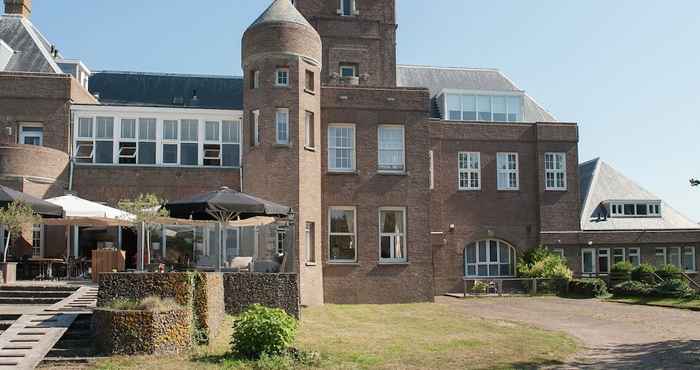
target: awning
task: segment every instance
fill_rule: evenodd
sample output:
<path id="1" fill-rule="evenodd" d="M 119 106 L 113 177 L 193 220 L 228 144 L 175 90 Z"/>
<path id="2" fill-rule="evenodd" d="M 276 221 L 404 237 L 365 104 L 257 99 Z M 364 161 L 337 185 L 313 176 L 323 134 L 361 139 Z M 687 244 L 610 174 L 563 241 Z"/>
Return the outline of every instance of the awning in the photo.
<path id="1" fill-rule="evenodd" d="M 63 216 L 63 211 L 62 207 L 40 199 L 4 186 L 0 185 L 0 208 L 6 207 L 14 201 L 19 201 L 32 208 L 34 212 L 43 217 L 55 217 L 59 218 Z"/>
<path id="2" fill-rule="evenodd" d="M 48 199 L 47 202 L 57 205 L 63 208 L 66 218 L 74 218 L 107 219 L 126 221 L 132 221 L 136 218 L 133 214 L 95 202 L 90 201 L 71 195 L 67 195 L 59 197 Z"/>
<path id="3" fill-rule="evenodd" d="M 242 218 L 258 216 L 287 216 L 291 209 L 286 206 L 262 199 L 224 187 L 218 190 L 198 195 L 188 199 L 167 203 L 164 207 L 170 212 L 170 216 L 175 218 L 205 220 L 209 220 L 214 219 L 213 214 L 224 212 L 237 215 Z"/>
<path id="4" fill-rule="evenodd" d="M 45 219 L 40 223 L 50 226 L 72 226 L 95 227 L 103 228 L 110 227 L 117 227 L 121 226 L 125 227 L 132 226 L 131 222 L 123 220 L 117 220 L 108 218 L 96 217 L 65 217 L 67 218 L 53 219 Z"/>

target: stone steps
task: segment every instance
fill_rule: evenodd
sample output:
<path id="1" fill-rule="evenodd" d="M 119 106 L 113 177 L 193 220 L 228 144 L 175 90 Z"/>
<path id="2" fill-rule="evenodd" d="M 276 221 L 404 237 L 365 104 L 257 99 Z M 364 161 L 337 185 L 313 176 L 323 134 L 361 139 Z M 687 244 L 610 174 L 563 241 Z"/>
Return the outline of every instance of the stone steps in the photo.
<path id="1" fill-rule="evenodd" d="M 24 290 L 17 290 L 1 291 L 0 289 L 0 297 L 7 298 L 13 297 L 28 298 L 34 297 L 57 298 L 65 298 L 73 294 L 69 291 L 56 291 L 52 290 L 48 291 Z"/>
<path id="2" fill-rule="evenodd" d="M 54 304 L 59 302 L 64 298 L 38 297 L 4 297 L 0 295 L 0 305 L 49 305 Z"/>
<path id="3" fill-rule="evenodd" d="M 72 286 L 54 285 L 28 285 L 16 284 L 14 285 L 0 285 L 0 292 L 11 291 L 33 291 L 37 292 L 52 291 L 71 292 L 75 292 L 78 288 Z"/>

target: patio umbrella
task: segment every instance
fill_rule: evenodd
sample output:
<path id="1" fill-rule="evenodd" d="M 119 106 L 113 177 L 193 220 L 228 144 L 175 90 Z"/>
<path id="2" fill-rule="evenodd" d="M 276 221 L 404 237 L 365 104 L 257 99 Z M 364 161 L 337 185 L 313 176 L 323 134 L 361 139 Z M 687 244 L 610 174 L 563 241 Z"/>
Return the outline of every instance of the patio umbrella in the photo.
<path id="1" fill-rule="evenodd" d="M 171 202 L 167 203 L 164 207 L 170 212 L 171 217 L 200 220 L 206 220 L 219 219 L 221 214 L 225 214 L 236 215 L 242 218 L 258 216 L 284 216 L 288 215 L 291 209 L 286 206 L 262 199 L 224 187 L 218 190 L 197 195 L 189 199 Z"/>
<path id="2" fill-rule="evenodd" d="M 133 214 L 98 203 L 86 200 L 73 195 L 64 196 L 48 199 L 45 201 L 60 206 L 64 209 L 65 217 L 74 218 L 80 217 L 87 218 L 100 218 L 127 221 L 132 221 L 136 218 Z"/>
<path id="3" fill-rule="evenodd" d="M 61 218 L 63 215 L 63 208 L 59 206 L 21 192 L 12 189 L 5 186 L 0 185 L 0 208 L 6 207 L 14 201 L 20 201 L 32 208 L 33 211 L 44 218 Z"/>

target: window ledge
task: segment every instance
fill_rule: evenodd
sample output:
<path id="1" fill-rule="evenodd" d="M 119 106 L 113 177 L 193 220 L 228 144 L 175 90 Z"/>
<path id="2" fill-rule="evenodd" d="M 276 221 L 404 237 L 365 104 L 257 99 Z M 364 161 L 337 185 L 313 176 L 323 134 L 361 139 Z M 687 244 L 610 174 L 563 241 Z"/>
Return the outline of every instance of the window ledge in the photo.
<path id="1" fill-rule="evenodd" d="M 546 192 L 565 192 L 569 190 L 565 188 L 564 188 L 562 189 L 545 189 Z"/>
<path id="2" fill-rule="evenodd" d="M 292 144 L 288 144 L 276 143 L 271 146 L 274 148 L 283 148 L 287 149 L 292 148 Z"/>
<path id="3" fill-rule="evenodd" d="M 278 88 L 286 88 L 286 89 L 290 88 L 290 85 L 279 85 L 275 84 L 274 86 L 273 84 L 273 87 Z"/>
<path id="4" fill-rule="evenodd" d="M 481 189 L 459 189 L 456 191 L 461 192 L 467 193 L 476 192 L 480 192 L 483 190 Z"/>
<path id="5" fill-rule="evenodd" d="M 318 150 L 314 147 L 304 146 L 304 149 L 311 152 L 315 152 Z"/>
<path id="6" fill-rule="evenodd" d="M 520 190 L 519 188 L 515 188 L 513 189 L 497 189 L 498 192 L 511 193 L 520 192 Z"/>
<path id="7" fill-rule="evenodd" d="M 340 175 L 359 176 L 359 171 L 337 171 L 329 170 L 328 172 L 327 170 L 327 175 L 335 175 L 333 176 Z"/>
<path id="8" fill-rule="evenodd" d="M 410 265 L 410 262 L 406 261 L 395 261 L 397 262 L 389 261 L 380 261 L 379 260 L 378 265 L 385 266 L 405 266 Z"/>
<path id="9" fill-rule="evenodd" d="M 115 164 L 93 163 L 83 163 L 75 162 L 75 166 L 94 167 L 102 167 L 131 168 L 165 169 L 174 170 L 181 169 L 194 170 L 198 169 L 205 170 L 237 170 L 241 167 L 217 166 L 203 166 L 195 165 L 197 166 L 187 165 L 177 165 L 157 164 L 153 165 L 145 164 Z"/>
<path id="10" fill-rule="evenodd" d="M 386 176 L 409 176 L 410 174 L 409 172 L 405 171 L 394 171 L 382 170 L 378 170 L 377 173 L 377 175 Z"/>
<path id="11" fill-rule="evenodd" d="M 318 266 L 317 265 L 317 263 L 313 262 L 307 262 L 306 261 L 305 266 L 310 267 Z"/>
<path id="12" fill-rule="evenodd" d="M 341 266 L 356 267 L 361 265 L 357 262 L 345 262 L 331 261 L 327 261 L 326 264 L 332 266 Z"/>
<path id="13" fill-rule="evenodd" d="M 316 95 L 316 92 L 312 90 L 309 90 L 305 88 L 304 91 L 304 92 L 309 94 L 312 95 Z"/>

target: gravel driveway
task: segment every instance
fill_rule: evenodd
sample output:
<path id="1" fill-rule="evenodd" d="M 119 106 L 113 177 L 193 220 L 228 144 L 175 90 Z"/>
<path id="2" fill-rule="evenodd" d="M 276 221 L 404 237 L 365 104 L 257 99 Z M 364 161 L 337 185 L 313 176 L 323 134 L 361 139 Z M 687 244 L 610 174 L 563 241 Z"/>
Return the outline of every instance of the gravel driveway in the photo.
<path id="1" fill-rule="evenodd" d="M 684 310 L 630 305 L 593 300 L 577 300 L 552 297 L 531 298 L 527 297 L 516 297 L 469 299 L 464 300 L 446 297 L 437 297 L 437 303 L 461 306 L 466 311 L 487 319 L 499 319 L 523 322 L 549 330 L 565 332 L 581 341 L 586 348 L 567 364 L 553 368 L 612 369 L 700 369 L 700 312 Z"/>

